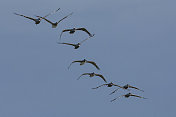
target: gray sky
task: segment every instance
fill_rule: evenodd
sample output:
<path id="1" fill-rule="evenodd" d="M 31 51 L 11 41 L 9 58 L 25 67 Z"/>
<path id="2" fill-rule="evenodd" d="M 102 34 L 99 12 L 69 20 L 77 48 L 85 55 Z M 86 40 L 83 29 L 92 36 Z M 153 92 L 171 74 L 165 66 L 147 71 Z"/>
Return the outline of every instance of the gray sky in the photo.
<path id="1" fill-rule="evenodd" d="M 175 113 L 176 96 L 174 88 L 176 80 L 176 45 L 176 17 L 175 13 L 176 9 L 175 5 L 176 1 L 172 0 L 94 0 L 32 0 L 28 1 L 20 0 L 0 0 L 0 6 L 1 20 L 0 24 L 1 28 L 0 35 L 0 93 L 0 117 L 64 117 L 96 117 L 118 116 L 147 117 L 175 117 Z M 128 83 L 144 90 L 146 92 L 131 90 L 132 93 L 149 98 L 145 100 L 132 97 L 130 98 L 122 98 L 112 103 L 109 101 L 118 96 L 128 93 L 126 90 L 120 90 L 113 95 L 107 95 L 116 88 L 109 88 L 105 87 L 95 90 L 90 89 L 104 83 L 101 79 L 85 77 L 77 81 L 76 79 L 84 72 L 96 72 L 104 75 L 108 82 L 113 82 L 120 85 L 124 85 Z M 69 46 L 59 45 L 56 42 L 59 38 L 60 33 L 64 28 L 85 27 L 91 32 L 96 34 L 95 37 L 85 42 L 80 48 L 76 50 Z M 62 8 L 57 13 L 48 17 L 51 21 L 57 21 L 69 13 L 74 12 L 74 14 L 59 24 L 58 28 L 52 29 L 50 24 L 44 21 L 36 26 L 34 22 L 19 16 L 12 14 L 15 12 L 29 16 L 34 17 L 34 15 L 44 15 L 58 8 Z M 67 33 L 63 34 L 62 41 L 72 43 L 76 43 L 88 37 L 87 34 L 80 32 L 76 32 L 73 36 Z M 85 58 L 97 62 L 101 69 L 100 72 L 90 65 L 79 66 L 79 64 L 73 64 L 69 71 L 66 67 L 74 60 L 80 60 Z"/>

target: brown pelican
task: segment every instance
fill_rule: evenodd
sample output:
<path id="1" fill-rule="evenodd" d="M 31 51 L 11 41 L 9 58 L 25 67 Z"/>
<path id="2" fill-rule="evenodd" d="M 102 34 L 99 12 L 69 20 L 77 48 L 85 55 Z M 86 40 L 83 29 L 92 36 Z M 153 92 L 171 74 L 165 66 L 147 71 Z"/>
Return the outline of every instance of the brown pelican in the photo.
<path id="1" fill-rule="evenodd" d="M 32 18 L 27 16 L 16 13 L 14 13 L 15 15 L 22 16 L 29 19 L 34 21 L 36 25 L 40 23 L 42 19 L 43 19 L 52 14 L 53 14 L 59 10 L 60 8 L 48 14 L 43 17 L 36 18 Z"/>
<path id="2" fill-rule="evenodd" d="M 86 60 L 87 59 L 83 59 L 83 60 L 74 61 L 69 65 L 68 70 L 70 68 L 73 63 L 79 62 L 81 64 L 79 65 L 84 65 L 85 63 L 89 63 L 93 65 L 99 70 L 100 70 L 100 69 L 95 62 Z"/>
<path id="3" fill-rule="evenodd" d="M 127 98 L 131 96 L 138 97 L 139 98 L 148 99 L 137 95 L 131 94 L 133 93 L 127 93 L 129 94 L 122 95 L 110 101 L 112 102 L 119 98 L 123 97 Z"/>
<path id="4" fill-rule="evenodd" d="M 115 84 L 111 82 L 107 84 L 103 84 L 97 87 L 91 89 L 96 89 L 101 87 L 104 86 L 110 87 L 114 86 L 121 87 L 121 86 Z"/>
<path id="5" fill-rule="evenodd" d="M 90 31 L 89 33 L 87 29 L 83 28 L 74 28 L 70 29 L 66 29 L 62 31 L 60 35 L 60 40 L 63 33 L 64 32 L 69 32 L 71 34 L 75 33 L 76 30 L 80 30 L 85 32 L 91 37 L 95 36 L 93 35 L 95 34 L 91 34 Z"/>
<path id="6" fill-rule="evenodd" d="M 59 20 L 59 21 L 54 23 L 49 20 L 45 18 L 42 18 L 52 25 L 52 28 L 56 28 L 59 23 L 63 20 L 67 18 L 69 16 L 73 14 L 73 12 L 68 15 Z M 41 18 L 43 17 L 40 16 L 36 16 Z"/>
<path id="7" fill-rule="evenodd" d="M 101 78 L 106 82 L 107 82 L 105 78 L 104 79 L 103 75 L 94 73 L 94 72 L 90 73 L 84 73 L 76 80 L 78 80 L 84 75 L 89 75 L 89 77 L 99 76 Z"/>
<path id="8" fill-rule="evenodd" d="M 75 44 L 67 43 L 57 43 L 60 44 L 70 45 L 74 46 L 74 49 L 78 49 L 79 48 L 81 44 L 79 43 Z"/>
<path id="9" fill-rule="evenodd" d="M 125 85 L 115 90 L 111 93 L 110 94 L 110 95 L 114 93 L 119 89 L 121 88 L 124 89 L 133 88 L 140 91 L 144 92 L 144 91 L 136 87 L 132 86 L 128 84 L 126 85 Z"/>
<path id="10" fill-rule="evenodd" d="M 58 44 L 62 44 L 74 46 L 74 49 L 78 49 L 82 43 L 89 39 L 91 37 L 87 38 L 79 43 L 75 44 L 67 43 L 63 43 L 57 42 Z"/>

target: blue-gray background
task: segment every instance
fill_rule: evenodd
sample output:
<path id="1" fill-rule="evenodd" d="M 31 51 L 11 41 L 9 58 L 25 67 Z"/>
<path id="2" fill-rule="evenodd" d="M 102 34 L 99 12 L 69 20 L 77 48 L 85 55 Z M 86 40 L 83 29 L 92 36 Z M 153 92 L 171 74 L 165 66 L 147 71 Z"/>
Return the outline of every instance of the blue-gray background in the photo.
<path id="1" fill-rule="evenodd" d="M 0 7 L 1 20 L 0 41 L 0 117 L 91 117 L 124 116 L 140 117 L 138 116 L 147 117 L 175 117 L 176 93 L 175 95 L 176 69 L 176 13 L 175 0 L 25 0 L 0 0 Z M 104 74 L 109 83 L 112 81 L 120 85 L 131 84 L 145 90 L 145 93 L 138 91 L 132 90 L 132 93 L 149 98 L 145 100 L 132 97 L 130 98 L 122 98 L 112 103 L 111 104 L 110 100 L 120 95 L 128 93 L 127 91 L 121 90 L 117 93 L 111 96 L 107 95 L 115 88 L 109 88 L 103 87 L 94 91 L 90 88 L 103 84 L 102 80 L 98 78 L 91 79 L 87 77 L 83 78 L 78 81 L 75 79 L 83 72 L 94 72 Z M 91 32 L 96 34 L 95 37 L 87 41 L 77 50 L 70 46 L 58 45 L 56 42 L 61 31 L 65 28 L 71 28 L 74 27 L 85 27 Z M 72 16 L 60 23 L 56 29 L 52 29 L 50 24 L 44 21 L 40 24 L 36 26 L 34 22 L 19 16 L 12 14 L 15 12 L 29 16 L 40 15 L 44 15 L 58 8 L 62 9 L 56 13 L 47 18 L 55 21 L 74 11 Z M 74 60 L 80 60 L 84 58 L 95 61 L 101 68 L 100 72 L 90 65 L 79 66 L 79 64 L 74 64 L 69 71 L 66 67 Z M 62 42 L 77 43 L 88 36 L 80 31 L 73 35 L 63 34 Z"/>

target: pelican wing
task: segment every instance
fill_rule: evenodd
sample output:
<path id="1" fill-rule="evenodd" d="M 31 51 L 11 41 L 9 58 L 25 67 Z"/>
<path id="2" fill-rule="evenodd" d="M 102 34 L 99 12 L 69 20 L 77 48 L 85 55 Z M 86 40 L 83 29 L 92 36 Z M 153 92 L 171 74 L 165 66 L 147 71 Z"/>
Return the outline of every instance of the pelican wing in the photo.
<path id="1" fill-rule="evenodd" d="M 69 65 L 68 70 L 70 68 L 73 63 L 78 62 L 83 62 L 81 61 L 74 61 Z"/>
<path id="2" fill-rule="evenodd" d="M 68 15 L 64 17 L 57 22 L 57 24 L 68 17 L 69 16 L 73 14 L 73 12 Z"/>
<path id="3" fill-rule="evenodd" d="M 79 77 L 78 77 L 77 81 L 78 80 L 84 75 L 89 75 L 91 73 L 84 73 Z"/>
<path id="4" fill-rule="evenodd" d="M 65 43 L 57 43 L 59 44 L 63 44 L 75 46 L 75 44 Z"/>
<path id="5" fill-rule="evenodd" d="M 87 63 L 89 63 L 93 65 L 99 70 L 100 70 L 100 69 L 95 62 L 91 61 L 87 61 Z"/>
<path id="6" fill-rule="evenodd" d="M 104 86 L 109 84 L 104 84 L 97 87 L 91 89 L 96 89 L 103 86 Z"/>
<path id="7" fill-rule="evenodd" d="M 63 29 L 60 35 L 60 40 L 63 33 L 64 32 L 66 32 L 71 30 L 73 29 L 66 29 L 64 30 Z"/>
<path id="8" fill-rule="evenodd" d="M 105 78 L 104 79 L 103 75 L 99 74 L 95 74 L 95 75 L 100 77 L 106 82 L 107 82 Z"/>
<path id="9" fill-rule="evenodd" d="M 122 95 L 118 97 L 117 97 L 110 101 L 112 102 L 119 98 L 124 97 L 126 95 Z"/>
<path id="10" fill-rule="evenodd" d="M 51 24 L 55 24 L 49 20 L 45 18 L 40 16 L 35 16 L 45 20 L 46 21 Z"/>
<path id="11" fill-rule="evenodd" d="M 118 86 L 116 87 L 124 88 L 122 86 L 115 84 L 112 85 L 114 86 Z"/>
<path id="12" fill-rule="evenodd" d="M 110 95 L 114 93 L 120 89 L 121 88 L 117 88 L 117 89 L 110 93 L 109 95 Z"/>
<path id="13" fill-rule="evenodd" d="M 132 94 L 129 96 L 132 96 L 140 98 L 146 99 L 148 99 L 137 95 Z"/>
<path id="14" fill-rule="evenodd" d="M 51 12 L 43 17 L 41 18 L 43 19 L 50 15 L 51 15 L 55 13 L 59 10 L 61 9 L 59 7 L 58 9 Z"/>
<path id="15" fill-rule="evenodd" d="M 144 92 L 144 91 L 136 87 L 130 86 L 129 87 L 129 88 L 133 88 L 138 90 Z"/>
<path id="16" fill-rule="evenodd" d="M 43 18 L 44 20 L 53 25 L 54 23 L 49 20 L 45 18 Z"/>
<path id="17" fill-rule="evenodd" d="M 14 13 L 15 15 L 22 16 L 24 17 L 32 20 L 35 21 L 35 19 L 27 16 L 16 13 Z"/>
<path id="18" fill-rule="evenodd" d="M 85 32 L 91 37 L 92 37 L 92 34 L 90 32 L 89 33 L 87 29 L 83 28 L 78 28 L 75 30 L 81 30 Z"/>

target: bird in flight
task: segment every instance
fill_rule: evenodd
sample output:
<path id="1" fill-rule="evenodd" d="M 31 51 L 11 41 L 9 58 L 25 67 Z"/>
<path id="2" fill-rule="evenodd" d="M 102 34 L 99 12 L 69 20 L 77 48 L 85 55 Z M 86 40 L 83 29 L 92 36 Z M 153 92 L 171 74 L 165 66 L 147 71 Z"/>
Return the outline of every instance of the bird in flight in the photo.
<path id="1" fill-rule="evenodd" d="M 78 49 L 82 43 L 89 39 L 90 37 L 85 39 L 79 43 L 75 44 L 67 43 L 63 43 L 57 42 L 58 44 L 62 44 L 74 46 L 74 49 Z"/>
<path id="2" fill-rule="evenodd" d="M 100 85 L 100 86 L 93 88 L 91 89 L 96 89 L 101 87 L 104 86 L 111 87 L 113 86 L 122 87 L 111 82 L 109 83 Z"/>
<path id="3" fill-rule="evenodd" d="M 123 97 L 127 98 L 131 96 L 138 97 L 138 98 L 147 99 L 147 98 L 136 95 L 135 95 L 131 93 L 127 93 L 129 94 L 122 95 L 110 101 L 112 102 L 119 98 Z"/>
<path id="4" fill-rule="evenodd" d="M 89 75 L 89 77 L 99 76 L 101 78 L 106 82 L 107 82 L 103 75 L 94 73 L 94 72 L 90 73 L 84 73 L 76 80 L 78 80 L 84 75 Z"/>
<path id="5" fill-rule="evenodd" d="M 81 64 L 79 65 L 84 65 L 85 63 L 89 63 L 93 65 L 99 70 L 100 70 L 100 69 L 95 62 L 86 60 L 87 59 L 83 59 L 83 60 L 74 61 L 69 65 L 68 70 L 70 68 L 72 64 L 77 62 Z"/>
<path id="6" fill-rule="evenodd" d="M 59 23 L 63 20 L 67 18 L 69 16 L 73 14 L 73 12 L 68 15 L 64 17 L 58 21 L 56 22 L 52 22 L 49 20 L 45 18 L 42 18 L 53 26 L 52 27 L 52 28 L 56 28 Z M 40 16 L 35 16 L 41 18 L 43 17 Z"/>
<path id="7" fill-rule="evenodd" d="M 87 29 L 83 28 L 74 28 L 70 29 L 66 29 L 62 31 L 60 35 L 60 40 L 63 33 L 64 32 L 69 32 L 70 34 L 74 34 L 76 32 L 74 31 L 80 30 L 85 32 L 91 37 L 95 36 L 93 35 L 95 34 L 91 34 Z"/>
<path id="8" fill-rule="evenodd" d="M 81 44 L 79 43 L 75 44 L 67 43 L 59 43 L 58 41 L 58 44 L 62 44 L 74 46 L 74 49 L 78 49 L 79 48 Z"/>
<path id="9" fill-rule="evenodd" d="M 13 14 L 20 16 L 21 16 L 34 21 L 36 25 L 40 23 L 42 19 L 43 19 L 50 15 L 56 13 L 59 9 L 60 11 L 60 8 L 56 10 L 51 12 L 51 13 L 48 14 L 43 17 L 35 18 L 29 17 L 21 14 L 15 13 Z"/>
<path id="10" fill-rule="evenodd" d="M 144 92 L 144 91 L 136 87 L 132 86 L 128 84 L 123 86 L 122 86 L 119 88 L 115 90 L 111 93 L 110 94 L 110 95 L 114 93 L 121 88 L 124 89 L 133 88 L 140 91 Z"/>

